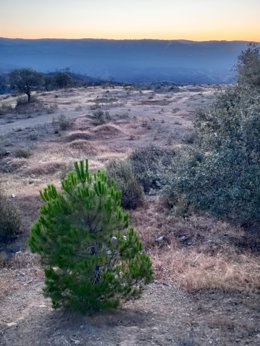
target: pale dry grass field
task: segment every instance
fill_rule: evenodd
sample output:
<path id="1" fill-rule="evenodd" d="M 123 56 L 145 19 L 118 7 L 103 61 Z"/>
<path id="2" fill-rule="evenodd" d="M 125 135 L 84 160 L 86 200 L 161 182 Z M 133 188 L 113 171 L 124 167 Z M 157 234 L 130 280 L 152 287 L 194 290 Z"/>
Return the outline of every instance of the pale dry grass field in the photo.
<path id="1" fill-rule="evenodd" d="M 52 310 L 41 296 L 43 277 L 37 258 L 28 252 L 26 240 L 32 223 L 37 217 L 40 204 L 39 191 L 50 182 L 60 186 L 60 180 L 72 166 L 74 160 L 89 159 L 91 170 L 102 168 L 112 159 L 126 159 L 134 149 L 151 143 L 166 148 L 192 144 L 192 123 L 196 110 L 207 106 L 220 91 L 218 86 L 183 86 L 177 90 L 138 90 L 133 87 L 94 87 L 38 93 L 34 95 L 42 105 L 39 112 L 11 113 L 0 116 L 0 179 L 3 190 L 19 210 L 22 216 L 23 231 L 16 241 L 0 248 L 0 303 L 8 311 L 6 319 L 0 313 L 0 324 L 4 325 L 4 344 L 18 345 L 14 328 L 18 328 L 23 341 L 20 345 L 30 344 L 74 345 L 73 341 L 63 341 L 56 336 L 51 342 L 45 334 L 43 344 L 26 336 L 23 327 L 29 334 L 30 328 L 25 319 L 31 320 L 32 316 L 40 321 L 48 310 L 48 319 Z M 219 345 L 233 345 L 232 332 L 242 345 L 257 344 L 257 329 L 254 323 L 259 305 L 260 277 L 260 266 L 259 255 L 246 247 L 246 236 L 244 230 L 225 221 L 221 221 L 204 214 L 195 213 L 184 218 L 172 214 L 158 196 L 146 196 L 145 205 L 130 213 L 131 220 L 142 238 L 145 249 L 151 256 L 157 286 L 149 289 L 144 298 L 147 313 L 157 309 L 160 300 L 169 295 L 172 307 L 184 305 L 175 311 L 183 322 L 178 332 L 181 339 L 167 338 L 173 323 L 169 318 L 173 312 L 169 312 L 165 306 L 166 316 L 162 310 L 156 318 L 166 325 L 168 331 L 162 338 L 160 330 L 154 331 L 152 322 L 147 326 L 144 322 L 145 337 L 143 342 L 140 330 L 137 338 L 130 342 L 131 330 L 120 332 L 124 337 L 114 343 L 108 338 L 103 344 L 96 339 L 95 343 L 81 335 L 81 344 L 96 345 L 206 345 L 210 344 Z M 224 333 L 222 321 L 227 312 L 221 301 L 226 295 L 244 311 L 244 317 L 235 324 L 236 308 L 231 308 L 229 323 L 233 327 Z M 213 318 L 212 303 L 205 292 L 213 290 L 218 303 L 213 307 L 216 311 L 222 307 L 223 318 Z M 198 321 L 198 331 L 193 325 L 185 340 L 185 325 L 194 323 L 185 319 L 189 313 Z M 0 102 L 15 107 L 16 97 L 0 97 Z M 196 297 L 200 297 L 200 302 L 207 314 L 201 321 Z M 240 335 L 238 324 L 247 326 L 248 331 Z M 251 303 L 250 310 L 242 298 L 248 296 Z M 149 333 L 155 333 L 156 344 L 147 337 Z M 213 320 L 211 327 L 205 327 L 205 320 Z M 12 322 L 10 333 L 5 327 Z M 252 319 L 252 325 L 247 325 L 248 318 Z M 20 308 L 14 312 L 14 303 Z M 133 307 L 139 310 L 141 303 Z M 67 331 L 63 330 L 65 339 Z M 179 322 L 174 320 L 177 327 Z"/>

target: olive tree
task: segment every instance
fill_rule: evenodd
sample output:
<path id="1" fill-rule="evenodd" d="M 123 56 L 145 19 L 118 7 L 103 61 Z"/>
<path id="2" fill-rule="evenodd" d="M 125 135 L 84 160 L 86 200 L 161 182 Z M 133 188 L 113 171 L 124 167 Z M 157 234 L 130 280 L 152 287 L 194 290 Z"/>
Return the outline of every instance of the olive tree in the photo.
<path id="1" fill-rule="evenodd" d="M 28 103 L 30 103 L 31 99 L 31 93 L 33 90 L 37 90 L 42 86 L 43 82 L 43 78 L 42 74 L 38 72 L 31 69 L 18 69 L 12 71 L 9 76 L 10 84 L 10 85 L 18 91 L 26 94 L 28 99 Z"/>

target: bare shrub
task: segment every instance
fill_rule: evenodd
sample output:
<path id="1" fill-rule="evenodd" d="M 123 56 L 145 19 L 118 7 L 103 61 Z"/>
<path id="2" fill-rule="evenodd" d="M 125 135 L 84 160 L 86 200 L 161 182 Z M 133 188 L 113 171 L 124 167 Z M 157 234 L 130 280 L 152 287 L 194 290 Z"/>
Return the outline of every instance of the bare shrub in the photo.
<path id="1" fill-rule="evenodd" d="M 5 115 L 11 113 L 13 110 L 12 106 L 9 104 L 4 103 L 4 105 L 3 103 L 0 107 L 0 116 L 3 115 Z"/>
<path id="2" fill-rule="evenodd" d="M 71 119 L 70 119 L 63 114 L 61 114 L 56 120 L 55 122 L 54 120 L 55 125 L 57 125 L 59 129 L 59 130 L 64 131 L 68 129 L 71 125 L 72 122 Z"/>
<path id="3" fill-rule="evenodd" d="M 18 96 L 16 103 L 16 107 L 20 107 L 19 106 L 27 104 L 28 102 L 26 97 L 21 97 L 23 96 L 19 97 Z M 33 101 L 32 99 L 31 103 Z"/>
<path id="4" fill-rule="evenodd" d="M 93 111 L 92 117 L 93 123 L 97 125 L 101 125 L 106 123 L 110 121 L 111 119 L 111 117 L 108 111 L 105 111 L 105 112 L 100 109 Z"/>
<path id="5" fill-rule="evenodd" d="M 29 158 L 32 154 L 32 152 L 30 148 L 28 147 L 18 147 L 16 148 L 14 153 L 15 157 L 20 158 Z"/>

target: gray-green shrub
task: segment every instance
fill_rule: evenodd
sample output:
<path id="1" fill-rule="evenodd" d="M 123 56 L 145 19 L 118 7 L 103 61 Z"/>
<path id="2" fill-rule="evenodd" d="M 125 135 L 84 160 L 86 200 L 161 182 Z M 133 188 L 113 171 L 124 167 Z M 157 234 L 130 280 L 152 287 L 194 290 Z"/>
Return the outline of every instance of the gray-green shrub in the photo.
<path id="1" fill-rule="evenodd" d="M 130 155 L 129 159 L 132 166 L 134 174 L 143 187 L 145 193 L 149 193 L 150 190 L 160 190 L 165 184 L 165 176 L 167 171 L 173 162 L 175 153 L 175 151 L 171 149 L 163 148 L 158 146 L 152 145 L 146 145 L 148 146 L 138 148 Z"/>
<path id="2" fill-rule="evenodd" d="M 178 160 L 179 164 L 175 166 L 168 178 L 168 183 L 165 191 L 171 205 L 178 203 L 178 198 L 185 199 L 189 203 L 201 209 L 209 211 L 215 215 L 228 217 L 240 223 L 246 225 L 260 221 L 260 97 L 259 88 L 246 86 L 242 87 L 238 85 L 227 90 L 224 94 L 220 95 L 215 103 L 206 111 L 198 113 L 195 123 L 195 127 L 197 138 L 196 148 L 184 151 Z"/>
<path id="3" fill-rule="evenodd" d="M 120 161 L 116 161 L 114 160 L 109 162 L 107 166 L 107 173 L 110 180 L 114 179 L 118 187 L 122 192 L 122 206 L 126 209 L 135 209 L 143 204 L 144 200 L 144 193 L 142 187 L 134 175 L 133 170 L 131 164 L 128 160 Z"/>

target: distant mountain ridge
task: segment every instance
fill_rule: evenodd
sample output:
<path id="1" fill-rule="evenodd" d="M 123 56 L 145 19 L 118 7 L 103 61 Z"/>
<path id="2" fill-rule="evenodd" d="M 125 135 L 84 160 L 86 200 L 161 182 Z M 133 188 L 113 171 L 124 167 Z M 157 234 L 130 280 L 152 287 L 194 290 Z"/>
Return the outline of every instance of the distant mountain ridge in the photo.
<path id="1" fill-rule="evenodd" d="M 145 82 L 203 83 L 228 83 L 234 81 L 234 65 L 240 52 L 247 47 L 248 42 L 242 41 L 211 41 L 199 42 L 184 40 L 175 40 L 171 41 L 161 40 L 116 40 L 94 39 L 16 39 L 0 38 L 0 72 L 8 71 L 15 68 L 28 67 L 44 72 L 59 70 L 67 68 L 74 72 L 88 75 L 91 77 L 100 79 L 134 83 Z"/>

